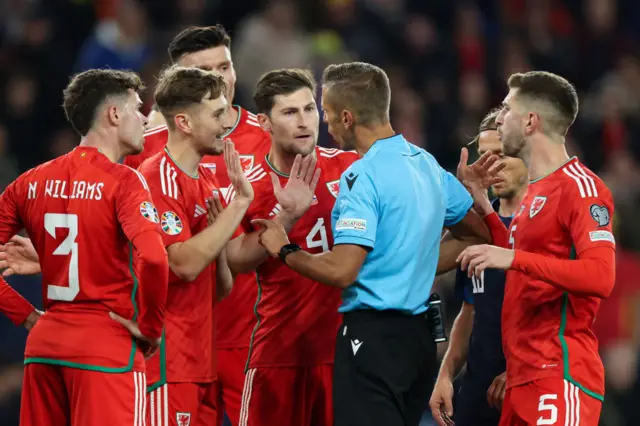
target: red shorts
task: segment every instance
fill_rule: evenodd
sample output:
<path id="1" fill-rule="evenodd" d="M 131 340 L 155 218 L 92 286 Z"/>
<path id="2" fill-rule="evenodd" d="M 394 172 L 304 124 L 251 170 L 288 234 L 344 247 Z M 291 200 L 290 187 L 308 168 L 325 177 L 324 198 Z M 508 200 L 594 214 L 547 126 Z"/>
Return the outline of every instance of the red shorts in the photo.
<path id="1" fill-rule="evenodd" d="M 222 412 L 218 408 L 220 403 L 218 399 L 217 382 L 210 383 L 171 383 L 161 386 L 147 394 L 148 405 L 146 426 L 215 426 L 222 424 Z"/>
<path id="2" fill-rule="evenodd" d="M 311 367 L 263 367 L 251 369 L 246 373 L 240 416 L 239 426 L 333 426 L 332 388 L 333 378 L 333 365 L 320 365 Z"/>
<path id="3" fill-rule="evenodd" d="M 23 383 L 20 422 L 21 426 L 94 425 L 98 426 L 125 425 L 144 426 L 145 410 L 144 397 L 146 389 L 145 373 L 139 372 L 117 373 L 106 373 L 53 365 L 32 363 L 25 366 Z"/>
<path id="4" fill-rule="evenodd" d="M 218 367 L 218 375 L 219 391 L 222 401 L 222 408 L 231 422 L 232 426 L 238 426 L 241 403 L 245 377 L 244 373 L 249 351 L 248 346 L 247 348 L 217 349 Z"/>
<path id="5" fill-rule="evenodd" d="M 539 380 L 523 385 L 508 389 L 505 395 L 500 422 L 499 426 L 536 426 L 540 425 L 561 426 L 598 426 L 602 405 L 601 401 L 586 394 L 573 384 L 563 379 L 550 378 Z"/>

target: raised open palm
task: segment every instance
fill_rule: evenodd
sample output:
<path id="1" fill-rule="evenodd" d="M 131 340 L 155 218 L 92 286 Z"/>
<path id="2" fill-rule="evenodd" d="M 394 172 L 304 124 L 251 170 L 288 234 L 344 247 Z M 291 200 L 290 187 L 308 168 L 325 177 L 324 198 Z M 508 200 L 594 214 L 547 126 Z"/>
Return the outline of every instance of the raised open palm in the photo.
<path id="1" fill-rule="evenodd" d="M 506 164 L 498 161 L 499 157 L 489 151 L 482 154 L 478 160 L 470 165 L 468 165 L 468 152 L 467 148 L 462 148 L 461 152 L 460 161 L 457 168 L 457 178 L 462 182 L 468 185 L 475 185 L 482 189 L 486 189 L 495 184 L 502 182 L 504 178 L 498 175 L 501 170 L 503 170 Z"/>
<path id="2" fill-rule="evenodd" d="M 292 166 L 291 173 L 287 183 L 283 188 L 278 177 L 274 172 L 270 173 L 274 190 L 274 194 L 278 202 L 286 213 L 290 214 L 297 218 L 301 217 L 306 211 L 312 203 L 316 187 L 321 173 L 320 169 L 316 169 L 316 158 L 312 155 L 308 155 L 304 159 L 299 155 L 297 155 Z"/>
<path id="3" fill-rule="evenodd" d="M 254 199 L 254 192 L 252 186 L 249 182 L 242 167 L 238 153 L 235 149 L 234 143 L 230 140 L 225 140 L 224 145 L 224 159 L 230 181 L 234 188 L 236 194 L 235 199 L 244 199 L 250 202 Z"/>

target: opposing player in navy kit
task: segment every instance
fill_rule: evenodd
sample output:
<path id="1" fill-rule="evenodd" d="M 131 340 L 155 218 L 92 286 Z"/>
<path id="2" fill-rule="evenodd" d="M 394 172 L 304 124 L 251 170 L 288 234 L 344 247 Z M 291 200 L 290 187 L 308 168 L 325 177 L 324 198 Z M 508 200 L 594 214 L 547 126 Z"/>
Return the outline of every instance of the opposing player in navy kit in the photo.
<path id="1" fill-rule="evenodd" d="M 501 341 L 501 316 L 506 276 L 503 270 L 488 269 L 479 278 L 468 278 L 467 273 L 458 269 L 455 282 L 456 293 L 463 301 L 462 308 L 454 323 L 450 340 L 430 402 L 430 406 L 434 417 L 440 426 L 449 426 L 452 418 L 457 426 L 497 426 L 500 419 L 500 409 L 506 386 L 505 374 L 506 364 Z M 510 224 L 512 217 L 516 214 L 527 188 L 527 169 L 520 159 L 502 156 L 495 120 L 499 111 L 492 111 L 483 119 L 475 143 L 480 154 L 489 151 L 500 156 L 506 166 L 501 173 L 504 181 L 491 187 L 497 197 L 492 205 L 507 228 Z M 466 361 L 466 373 L 461 379 L 461 385 L 453 408 L 454 394 L 454 380 Z"/>

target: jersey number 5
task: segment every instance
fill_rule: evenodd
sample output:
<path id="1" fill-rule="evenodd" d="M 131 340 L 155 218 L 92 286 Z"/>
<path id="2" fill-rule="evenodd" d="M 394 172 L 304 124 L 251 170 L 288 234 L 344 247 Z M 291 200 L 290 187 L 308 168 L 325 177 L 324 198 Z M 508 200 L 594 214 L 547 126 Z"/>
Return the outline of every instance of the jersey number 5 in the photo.
<path id="1" fill-rule="evenodd" d="M 322 247 L 322 252 L 325 252 L 329 250 L 328 243 L 327 232 L 325 227 L 323 218 L 319 218 L 314 226 L 307 236 L 306 239 L 306 244 L 309 249 L 318 247 Z"/>
<path id="2" fill-rule="evenodd" d="M 78 235 L 78 216 L 74 214 L 68 214 L 46 213 L 44 219 L 45 230 L 55 239 L 56 235 L 56 229 L 61 228 L 70 230 L 66 239 L 60 243 L 54 251 L 52 255 L 66 256 L 71 255 L 68 268 L 68 286 L 48 285 L 47 292 L 47 298 L 51 300 L 72 301 L 76 297 L 80 290 L 78 262 L 78 244 L 75 242 Z"/>
<path id="3" fill-rule="evenodd" d="M 545 415 L 541 415 L 537 420 L 536 425 L 553 425 L 557 422 L 558 416 L 558 410 L 556 406 L 552 403 L 547 403 L 547 400 L 557 400 L 557 394 L 546 394 L 540 396 L 538 410 L 539 413 L 548 412 L 548 417 Z"/>
<path id="4" fill-rule="evenodd" d="M 510 248 L 513 249 L 514 249 L 515 243 L 514 233 L 517 227 L 517 225 L 515 225 L 511 227 L 511 228 L 509 236 L 509 240 Z"/>

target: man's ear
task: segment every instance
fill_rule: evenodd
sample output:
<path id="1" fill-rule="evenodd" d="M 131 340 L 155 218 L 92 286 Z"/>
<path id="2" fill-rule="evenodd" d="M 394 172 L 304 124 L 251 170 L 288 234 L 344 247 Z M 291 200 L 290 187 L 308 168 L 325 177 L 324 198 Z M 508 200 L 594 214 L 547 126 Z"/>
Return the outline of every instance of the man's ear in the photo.
<path id="1" fill-rule="evenodd" d="M 193 132 L 192 127 L 192 123 L 189 115 L 184 113 L 174 115 L 174 123 L 177 129 L 187 134 L 191 134 Z"/>
<path id="2" fill-rule="evenodd" d="M 120 123 L 121 115 L 116 105 L 109 105 L 105 108 L 107 108 L 107 116 L 110 124 L 114 126 L 116 126 Z"/>
<path id="3" fill-rule="evenodd" d="M 272 125 L 270 119 L 268 115 L 264 113 L 258 113 L 257 118 L 258 118 L 258 122 L 263 130 L 264 130 L 269 133 L 271 133 L 272 129 Z"/>
<path id="4" fill-rule="evenodd" d="M 346 110 L 342 110 L 341 115 L 341 122 L 345 129 L 349 129 L 355 125 L 355 118 L 351 111 Z"/>

